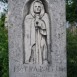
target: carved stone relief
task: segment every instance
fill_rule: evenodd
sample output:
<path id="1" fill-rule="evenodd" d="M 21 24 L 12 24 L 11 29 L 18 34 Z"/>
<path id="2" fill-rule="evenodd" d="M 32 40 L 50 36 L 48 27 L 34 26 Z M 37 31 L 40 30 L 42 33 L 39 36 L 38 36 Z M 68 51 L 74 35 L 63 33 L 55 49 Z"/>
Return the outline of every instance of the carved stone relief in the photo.
<path id="1" fill-rule="evenodd" d="M 48 49 L 50 45 L 49 46 L 50 42 L 50 29 L 48 28 L 50 28 L 49 24 L 50 26 L 49 22 L 49 18 L 48 13 L 45 12 L 45 9 L 43 4 L 41 0 L 35 0 L 31 3 L 30 8 L 30 10 L 29 15 L 28 13 L 25 17 L 24 24 L 24 49 L 25 55 L 24 59 L 25 58 L 24 60 L 25 64 L 37 64 L 41 65 L 44 64 L 48 65 L 49 62 L 48 57 L 49 49 Z"/>
<path id="2" fill-rule="evenodd" d="M 8 13 L 8 34 L 9 42 L 8 40 L 9 48 L 9 77 L 67 77 L 67 71 L 66 64 L 67 66 L 66 55 L 66 29 L 65 22 L 66 24 L 65 17 L 65 0 L 8 0 L 8 8 L 9 6 Z"/>

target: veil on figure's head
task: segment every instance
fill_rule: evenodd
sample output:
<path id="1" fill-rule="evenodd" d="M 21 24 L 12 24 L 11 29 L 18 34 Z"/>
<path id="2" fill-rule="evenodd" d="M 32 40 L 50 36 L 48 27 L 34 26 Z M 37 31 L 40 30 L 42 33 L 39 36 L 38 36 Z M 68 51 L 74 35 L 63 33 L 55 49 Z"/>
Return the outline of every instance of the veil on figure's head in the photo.
<path id="1" fill-rule="evenodd" d="M 34 6 L 34 5 L 37 1 L 38 2 L 41 4 L 41 10 L 40 17 L 42 18 L 43 17 L 45 13 L 44 6 L 42 3 L 42 1 L 38 0 L 34 0 L 31 5 L 30 7 L 30 11 L 31 15 L 35 18 L 34 8 L 33 10 Z"/>

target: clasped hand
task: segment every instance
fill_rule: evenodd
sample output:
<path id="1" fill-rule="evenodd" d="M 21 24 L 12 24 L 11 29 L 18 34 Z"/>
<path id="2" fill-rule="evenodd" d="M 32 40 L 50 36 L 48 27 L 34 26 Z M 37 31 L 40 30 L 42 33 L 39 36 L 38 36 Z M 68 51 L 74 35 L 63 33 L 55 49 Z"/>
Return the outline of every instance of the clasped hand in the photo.
<path id="1" fill-rule="evenodd" d="M 35 20 L 35 29 L 40 29 L 41 27 L 41 20 Z"/>

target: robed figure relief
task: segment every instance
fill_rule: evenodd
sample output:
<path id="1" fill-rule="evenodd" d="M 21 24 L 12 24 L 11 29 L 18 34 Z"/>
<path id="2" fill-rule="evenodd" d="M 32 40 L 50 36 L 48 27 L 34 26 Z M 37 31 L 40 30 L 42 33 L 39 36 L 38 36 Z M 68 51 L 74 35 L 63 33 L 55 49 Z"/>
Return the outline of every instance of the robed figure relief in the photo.
<path id="1" fill-rule="evenodd" d="M 48 62 L 48 50 L 49 38 L 50 40 L 49 35 L 49 18 L 47 13 L 45 13 L 45 9 L 43 4 L 40 0 L 36 0 L 32 2 L 30 8 L 30 13 L 27 15 L 26 15 L 24 23 L 25 28 L 24 26 L 25 29 L 24 34 L 25 34 L 24 38 L 25 50 L 25 63 L 28 64 L 30 63 L 35 64 L 41 64 L 39 65 L 43 64 L 47 64 Z"/>

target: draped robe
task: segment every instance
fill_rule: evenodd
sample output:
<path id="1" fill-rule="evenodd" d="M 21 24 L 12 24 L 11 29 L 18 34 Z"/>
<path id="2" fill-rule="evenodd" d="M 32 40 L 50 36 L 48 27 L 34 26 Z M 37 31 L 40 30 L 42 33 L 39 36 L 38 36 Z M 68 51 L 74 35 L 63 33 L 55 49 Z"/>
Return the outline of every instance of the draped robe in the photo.
<path id="1" fill-rule="evenodd" d="M 24 27 L 25 25 L 24 29 L 25 27 L 25 29 L 24 33 L 25 31 L 24 35 L 25 34 L 24 38 L 25 50 L 25 63 L 27 63 L 31 62 L 37 64 L 43 64 L 44 60 L 47 60 L 48 54 L 47 56 L 48 47 L 49 33 L 49 21 L 47 13 L 46 12 L 40 20 L 40 23 L 37 25 L 40 25 L 41 28 L 37 30 L 35 28 L 35 18 L 30 14 L 25 17 Z"/>

